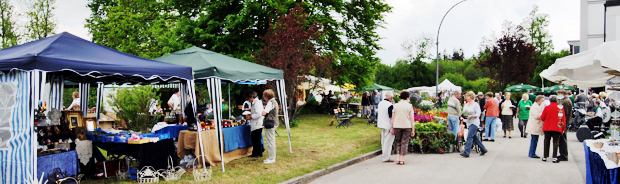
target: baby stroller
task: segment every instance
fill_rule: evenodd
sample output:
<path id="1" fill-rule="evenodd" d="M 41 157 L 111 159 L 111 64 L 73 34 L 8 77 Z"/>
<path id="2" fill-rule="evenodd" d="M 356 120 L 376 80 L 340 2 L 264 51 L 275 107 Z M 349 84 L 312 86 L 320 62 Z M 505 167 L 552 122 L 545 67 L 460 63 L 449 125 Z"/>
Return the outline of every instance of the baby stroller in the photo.
<path id="1" fill-rule="evenodd" d="M 459 131 L 457 134 L 457 151 L 460 152 L 464 151 L 464 150 L 466 143 L 466 139 L 464 130 L 468 129 L 467 128 L 467 126 L 463 120 L 461 118 L 459 127 L 460 125 Z M 480 141 L 482 141 L 482 137 L 484 133 L 484 127 L 483 129 L 482 127 L 477 129 L 478 139 L 480 139 Z M 473 144 L 472 149 L 474 151 L 477 153 L 480 153 L 480 148 L 475 144 Z"/>

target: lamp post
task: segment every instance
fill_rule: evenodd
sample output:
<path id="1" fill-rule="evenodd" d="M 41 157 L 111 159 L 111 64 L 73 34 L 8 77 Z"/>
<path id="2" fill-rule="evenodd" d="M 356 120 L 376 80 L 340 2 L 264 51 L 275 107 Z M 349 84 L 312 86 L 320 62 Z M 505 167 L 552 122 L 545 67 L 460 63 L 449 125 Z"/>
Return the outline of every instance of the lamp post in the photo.
<path id="1" fill-rule="evenodd" d="M 461 1 L 460 1 L 450 7 L 443 16 L 440 23 L 437 31 L 436 40 L 436 86 L 435 84 L 436 90 L 436 96 L 439 97 L 439 92 L 438 87 L 439 81 L 438 83 L 439 77 L 439 36 L 441 28 L 442 25 L 444 20 L 450 11 L 458 5 L 468 0 L 463 0 Z"/>

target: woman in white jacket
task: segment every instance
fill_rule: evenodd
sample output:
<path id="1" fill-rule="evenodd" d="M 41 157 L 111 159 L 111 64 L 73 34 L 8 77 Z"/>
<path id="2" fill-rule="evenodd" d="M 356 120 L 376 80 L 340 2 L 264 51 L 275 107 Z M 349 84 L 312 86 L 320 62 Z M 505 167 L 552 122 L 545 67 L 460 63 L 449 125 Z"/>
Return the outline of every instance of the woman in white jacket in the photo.
<path id="1" fill-rule="evenodd" d="M 544 96 L 540 95 L 538 95 L 530 108 L 530 112 L 528 122 L 527 121 L 526 133 L 530 134 L 531 136 L 530 148 L 529 149 L 528 156 L 531 158 L 540 158 L 540 157 L 536 155 L 536 150 L 539 136 L 543 133 L 542 129 L 543 125 L 543 123 L 540 117 L 543 111 L 545 106 L 543 102 L 544 102 Z"/>

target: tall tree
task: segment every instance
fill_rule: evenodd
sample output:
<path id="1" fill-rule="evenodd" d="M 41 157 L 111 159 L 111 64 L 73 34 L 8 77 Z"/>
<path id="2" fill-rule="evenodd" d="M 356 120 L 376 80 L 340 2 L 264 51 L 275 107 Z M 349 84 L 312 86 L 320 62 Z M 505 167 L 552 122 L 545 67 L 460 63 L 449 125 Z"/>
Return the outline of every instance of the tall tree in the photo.
<path id="1" fill-rule="evenodd" d="M 307 19 L 321 27 L 321 35 L 316 39 L 317 47 L 326 55 L 330 55 L 333 60 L 333 66 L 338 69 L 340 74 L 336 81 L 352 83 L 362 86 L 372 82 L 375 70 L 380 59 L 374 55 L 379 48 L 378 42 L 379 37 L 376 31 L 383 23 L 383 17 L 386 12 L 390 11 L 390 7 L 383 1 L 351 0 L 314 0 L 300 1 L 296 0 L 274 1 L 207 0 L 193 1 L 184 1 L 164 0 L 160 1 L 142 0 L 90 0 L 89 6 L 93 12 L 89 20 L 89 27 L 95 41 L 114 48 L 132 47 L 120 41 L 111 42 L 107 40 L 129 40 L 152 34 L 148 32 L 136 30 L 126 31 L 127 27 L 149 27 L 161 15 L 172 16 L 175 27 L 162 29 L 167 31 L 174 30 L 175 36 L 169 35 L 163 36 L 186 43 L 251 61 L 255 61 L 254 54 L 266 44 L 262 38 L 269 30 L 269 25 L 275 22 L 276 18 L 287 13 L 289 9 L 299 4 L 308 14 Z M 144 17 L 136 21 L 127 19 L 138 14 L 145 15 L 151 13 L 154 17 Z M 143 9 L 151 4 L 158 4 L 164 7 L 149 10 Z M 144 4 L 143 6 L 127 6 L 128 2 Z M 128 17 L 110 18 L 112 14 Z M 147 46 L 157 51 L 158 46 Z M 162 43 L 162 47 L 172 43 Z M 159 35 L 170 32 L 160 32 Z M 131 53 L 141 53 L 140 50 Z M 119 32 L 123 34 L 110 34 Z M 140 24 L 135 26 L 133 22 Z"/>
<path id="2" fill-rule="evenodd" d="M 16 33 L 15 22 L 13 18 L 13 7 L 10 3 L 9 0 L 0 0 L 0 48 L 5 48 L 13 46 L 17 44 L 18 40 L 18 34 Z"/>
<path id="3" fill-rule="evenodd" d="M 536 49 L 536 51 L 540 54 L 548 53 L 553 51 L 553 46 L 551 38 L 551 35 L 548 30 L 549 22 L 549 18 L 547 14 L 540 13 L 538 6 L 534 6 L 533 10 L 529 14 L 522 24 L 525 29 L 524 29 L 528 42 L 532 44 Z"/>
<path id="4" fill-rule="evenodd" d="M 53 19 L 53 13 L 55 0 L 34 0 L 31 9 L 27 12 L 28 18 L 27 28 L 28 32 L 28 37 L 33 40 L 44 38 L 52 34 L 54 34 L 54 30 L 56 25 Z"/>
<path id="5" fill-rule="evenodd" d="M 326 57 L 321 56 L 315 44 L 320 34 L 320 27 L 307 20 L 308 15 L 302 7 L 297 6 L 290 9 L 288 13 L 279 17 L 274 24 L 271 24 L 269 32 L 263 37 L 265 44 L 256 57 L 260 63 L 280 69 L 284 71 L 284 77 L 286 84 L 286 91 L 291 111 L 290 115 L 295 115 L 298 94 L 296 88 L 300 81 L 299 76 L 307 75 L 314 71 L 326 71 L 330 62 Z"/>
<path id="6" fill-rule="evenodd" d="M 496 42 L 494 46 L 490 50 L 489 55 L 479 62 L 480 65 L 489 69 L 491 77 L 497 81 L 498 83 L 496 87 L 502 88 L 511 83 L 525 83 L 529 82 L 531 78 L 538 61 L 536 58 L 536 51 L 534 46 L 528 42 L 522 31 L 522 27 L 518 26 L 508 26 L 501 37 Z"/>
<path id="7" fill-rule="evenodd" d="M 94 42 L 114 48 L 120 51 L 129 53 L 148 58 L 153 58 L 188 47 L 188 44 L 178 37 L 177 15 L 171 12 L 175 12 L 174 7 L 167 1 L 137 0 L 91 0 L 88 5 L 91 10 L 91 16 L 87 19 L 87 23 L 86 27 L 90 30 Z"/>

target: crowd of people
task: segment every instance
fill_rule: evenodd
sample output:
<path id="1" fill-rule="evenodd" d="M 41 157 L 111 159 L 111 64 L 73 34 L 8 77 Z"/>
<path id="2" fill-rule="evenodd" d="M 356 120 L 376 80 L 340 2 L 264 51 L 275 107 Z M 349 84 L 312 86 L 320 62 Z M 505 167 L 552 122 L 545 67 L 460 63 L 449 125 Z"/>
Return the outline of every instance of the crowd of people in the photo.
<path id="1" fill-rule="evenodd" d="M 497 129 L 502 128 L 502 138 L 513 139 L 514 124 L 517 124 L 520 138 L 530 138 L 530 145 L 527 156 L 534 159 L 540 159 L 545 162 L 550 160 L 554 163 L 568 161 L 567 134 L 569 127 L 578 127 L 582 124 L 577 120 L 573 120 L 574 109 L 583 109 L 587 114 L 582 123 L 592 130 L 605 125 L 604 118 L 609 110 L 608 104 L 615 103 L 613 99 L 607 97 L 605 92 L 588 94 L 582 90 L 577 96 L 571 91 L 558 90 L 555 94 L 545 95 L 535 95 L 531 92 L 522 93 L 519 99 L 514 98 L 510 92 L 500 93 L 487 92 L 486 94 L 481 92 L 475 93 L 471 91 L 463 94 L 459 92 L 451 92 L 447 100 L 447 130 L 456 136 L 461 135 L 465 142 L 465 147 L 460 155 L 465 158 L 469 157 L 474 145 L 478 148 L 481 156 L 485 155 L 488 151 L 482 142 L 495 142 Z M 390 159 L 393 142 L 397 139 L 396 149 L 398 153 L 397 164 L 404 164 L 404 156 L 407 151 L 409 140 L 415 133 L 413 116 L 414 111 L 409 99 L 410 93 L 401 91 L 399 103 L 393 102 L 393 94 L 389 92 L 384 94 L 385 98 L 378 103 L 377 111 L 378 119 L 377 125 L 381 130 L 382 155 L 381 160 L 385 162 L 394 162 Z M 543 142 L 544 148 L 542 158 L 535 153 L 540 137 L 544 136 Z"/>

